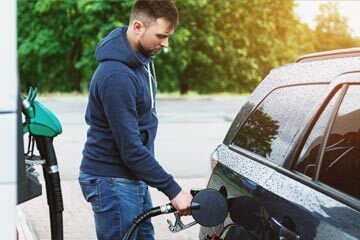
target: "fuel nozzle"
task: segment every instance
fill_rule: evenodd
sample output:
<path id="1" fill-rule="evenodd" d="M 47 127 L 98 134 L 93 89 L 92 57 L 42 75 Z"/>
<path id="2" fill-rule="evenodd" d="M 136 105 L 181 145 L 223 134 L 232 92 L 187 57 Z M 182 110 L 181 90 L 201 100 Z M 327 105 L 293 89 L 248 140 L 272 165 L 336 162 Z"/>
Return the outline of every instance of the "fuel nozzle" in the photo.
<path id="1" fill-rule="evenodd" d="M 26 121 L 23 124 L 23 134 L 28 132 L 35 136 L 54 137 L 62 133 L 62 128 L 60 122 L 53 112 L 40 103 L 39 101 L 35 100 L 37 93 L 37 88 L 30 87 L 29 91 L 27 96 L 22 98 L 22 111 L 26 117 Z"/>
<path id="2" fill-rule="evenodd" d="M 228 210 L 227 202 L 224 196 L 219 192 L 215 190 L 211 189 L 206 189 L 202 190 L 192 190 L 191 192 L 194 196 L 192 201 L 191 214 L 195 221 L 188 224 L 184 224 L 181 220 L 181 218 L 178 213 L 174 212 L 175 218 L 175 225 L 169 220 L 167 220 L 169 226 L 169 230 L 174 233 L 181 231 L 190 227 L 198 223 L 203 226 L 211 227 L 216 226 L 223 222 L 227 214 Z"/>
<path id="3" fill-rule="evenodd" d="M 198 223 L 199 224 L 205 226 L 212 227 L 218 225 L 223 222 L 228 212 L 228 207 L 227 202 L 224 196 L 219 192 L 215 190 L 211 189 L 206 189 L 202 190 L 192 190 L 191 194 L 194 195 L 190 208 L 191 210 L 191 214 L 195 221 L 188 224 L 184 224 L 181 220 L 181 216 L 177 212 L 176 208 L 170 203 L 166 204 L 162 206 L 155 207 L 143 213 L 134 219 L 132 224 L 125 235 L 123 240 L 128 240 L 133 232 L 145 219 L 159 215 L 173 212 L 175 216 L 175 225 L 168 219 L 169 228 L 171 232 L 178 232 L 188 228 Z"/>
<path id="4" fill-rule="evenodd" d="M 28 119 L 31 119 L 35 117 L 35 113 L 33 105 L 34 99 L 36 98 L 37 92 L 37 88 L 34 88 L 30 87 L 28 93 L 27 97 L 23 97 L 22 100 L 22 111 Z"/>
<path id="5" fill-rule="evenodd" d="M 160 212 L 162 212 L 159 214 L 163 214 L 175 212 L 178 210 L 170 203 L 164 205 L 159 207 L 160 208 Z M 200 204 L 196 202 L 192 201 L 191 204 L 190 209 L 193 210 L 199 210 L 200 208 Z"/>

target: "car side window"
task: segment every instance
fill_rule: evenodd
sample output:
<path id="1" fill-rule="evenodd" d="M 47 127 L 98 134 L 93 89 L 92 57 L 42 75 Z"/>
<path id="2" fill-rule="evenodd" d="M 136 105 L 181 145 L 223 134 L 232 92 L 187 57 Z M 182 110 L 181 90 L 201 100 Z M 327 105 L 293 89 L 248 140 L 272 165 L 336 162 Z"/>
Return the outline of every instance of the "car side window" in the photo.
<path id="1" fill-rule="evenodd" d="M 302 123 L 312 106 L 318 101 L 322 91 L 326 85 L 300 85 L 277 89 L 270 93 L 252 113 L 242 126 L 235 137 L 233 144 L 240 147 L 257 154 L 278 165 L 282 165 L 291 144 L 296 134 L 302 126 L 298 123 Z"/>
<path id="2" fill-rule="evenodd" d="M 317 120 L 315 124 L 307 138 L 295 166 L 295 170 L 312 178 L 314 175 L 316 168 L 316 164 L 320 149 L 321 144 L 323 141 L 323 136 L 331 114 L 333 111 L 340 94 L 339 95 L 340 91 L 337 91 L 335 95 L 332 98 L 324 109 L 320 116 Z"/>
<path id="3" fill-rule="evenodd" d="M 360 200 L 360 100 L 360 85 L 351 85 L 348 89 L 339 109 L 327 140 L 321 165 L 319 178 L 318 180 L 334 188 L 350 195 Z"/>

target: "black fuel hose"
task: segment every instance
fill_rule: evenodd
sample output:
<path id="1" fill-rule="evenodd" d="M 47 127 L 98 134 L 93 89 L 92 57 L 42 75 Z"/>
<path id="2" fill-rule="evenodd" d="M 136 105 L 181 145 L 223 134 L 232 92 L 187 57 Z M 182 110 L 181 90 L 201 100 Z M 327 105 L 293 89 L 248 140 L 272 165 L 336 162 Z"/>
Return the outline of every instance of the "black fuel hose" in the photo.
<path id="1" fill-rule="evenodd" d="M 176 208 L 170 203 L 169 203 L 165 205 L 152 208 L 145 212 L 141 214 L 137 217 L 134 219 L 132 224 L 129 228 L 124 237 L 123 240 L 129 240 L 131 236 L 134 231 L 141 223 L 147 219 L 158 215 L 175 212 L 176 210 Z"/>
<path id="2" fill-rule="evenodd" d="M 63 204 L 62 194 L 60 181 L 60 177 L 58 169 L 57 160 L 53 144 L 53 137 L 35 136 L 36 143 L 41 157 L 43 159 L 45 159 L 45 163 L 43 166 L 43 172 L 45 180 L 47 198 L 47 202 L 49 207 L 50 218 L 51 236 L 51 240 L 63 240 L 63 218 L 62 213 L 64 209 Z"/>

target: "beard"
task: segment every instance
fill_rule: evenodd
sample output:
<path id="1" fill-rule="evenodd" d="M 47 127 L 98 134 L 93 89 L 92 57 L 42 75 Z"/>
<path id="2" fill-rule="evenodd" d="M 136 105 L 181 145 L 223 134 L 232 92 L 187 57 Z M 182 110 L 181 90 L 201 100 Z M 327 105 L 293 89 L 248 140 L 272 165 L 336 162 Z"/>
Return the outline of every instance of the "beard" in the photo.
<path id="1" fill-rule="evenodd" d="M 161 48 L 156 48 L 150 49 L 143 46 L 140 40 L 138 42 L 138 49 L 140 53 L 147 57 L 149 57 L 153 56 L 158 53 L 163 49 Z"/>

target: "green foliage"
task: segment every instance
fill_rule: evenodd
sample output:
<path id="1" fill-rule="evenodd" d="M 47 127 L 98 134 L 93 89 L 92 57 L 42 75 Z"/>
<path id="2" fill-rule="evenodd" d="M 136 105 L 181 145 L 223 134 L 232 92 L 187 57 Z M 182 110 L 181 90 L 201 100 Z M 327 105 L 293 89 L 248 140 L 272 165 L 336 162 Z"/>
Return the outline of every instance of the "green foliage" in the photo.
<path id="1" fill-rule="evenodd" d="M 239 92 L 247 92 L 253 89 L 258 83 L 272 68 L 293 60 L 298 55 L 298 32 L 292 27 L 300 24 L 293 14 L 294 3 L 290 0 L 274 0 L 244 1 L 232 0 L 228 1 L 218 0 L 204 0 L 200 1 L 190 0 L 177 1 L 177 3 L 182 21 L 173 41 L 174 46 L 169 53 L 159 56 L 161 64 L 168 63 L 172 68 L 166 68 L 160 72 L 161 79 L 174 79 L 178 84 L 172 84 L 173 87 L 178 87 L 182 93 L 186 93 L 189 89 L 196 90 L 201 93 L 226 91 Z"/>
<path id="2" fill-rule="evenodd" d="M 125 25 L 129 16 L 129 12 L 132 5 L 132 1 L 114 1 L 64 0 L 60 1 L 42 0 L 32 1 L 18 0 L 18 49 L 21 84 L 23 90 L 27 89 L 30 85 L 35 86 L 41 86 L 42 91 L 80 91 L 87 88 L 89 80 L 96 66 L 94 59 L 94 52 L 98 41 L 102 38 L 114 28 L 118 26 Z"/>
<path id="3" fill-rule="evenodd" d="M 334 50 L 332 49 L 346 48 L 359 46 L 359 39 L 353 38 L 350 31 L 346 18 L 340 15 L 338 8 L 338 3 L 334 2 L 320 4 L 319 13 L 316 18 L 317 24 L 316 28 L 314 32 L 314 44 L 316 51 Z"/>
<path id="4" fill-rule="evenodd" d="M 179 91 L 184 94 L 190 90 L 204 93 L 225 91 L 238 93 L 251 91 L 271 69 L 294 60 L 300 54 L 322 50 L 353 46 L 360 42 L 351 36 L 346 21 L 339 15 L 336 5 L 323 5 L 318 18 L 318 26 L 315 31 L 303 24 L 294 16 L 294 0 L 256 0 L 252 1 L 236 0 L 178 0 L 176 3 L 180 13 L 180 25 L 170 40 L 170 48 L 157 56 L 155 61 L 160 91 L 165 92 Z M 41 91 L 80 92 L 86 89 L 97 64 L 94 58 L 95 49 L 99 41 L 113 29 L 127 24 L 133 0 L 112 1 L 100 0 L 64 0 L 60 1 L 44 0 L 29 1 L 25 0 L 18 0 L 18 49 L 21 84 L 23 91 L 31 85 L 40 87 Z"/>

